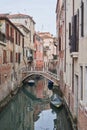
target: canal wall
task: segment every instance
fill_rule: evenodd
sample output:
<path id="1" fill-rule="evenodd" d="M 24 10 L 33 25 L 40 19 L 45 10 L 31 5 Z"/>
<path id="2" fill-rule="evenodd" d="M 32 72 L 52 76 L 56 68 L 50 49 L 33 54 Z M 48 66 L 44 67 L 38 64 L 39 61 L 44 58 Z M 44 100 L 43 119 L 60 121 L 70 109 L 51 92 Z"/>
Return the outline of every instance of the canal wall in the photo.
<path id="1" fill-rule="evenodd" d="M 64 97 L 62 92 L 60 88 L 60 86 L 56 86 L 56 84 L 53 89 L 53 93 L 56 93 L 63 98 L 65 110 L 66 110 L 66 113 L 71 123 L 72 129 L 74 130 L 78 130 L 77 127 L 77 120 L 73 118 L 73 117 L 70 111 L 65 98 Z"/>
<path id="2" fill-rule="evenodd" d="M 17 94 L 18 91 L 22 85 L 22 82 L 20 82 L 20 85 L 16 80 L 13 82 L 9 82 L 9 81 L 4 83 L 1 87 L 0 85 L 0 112 L 4 106 L 5 107 L 8 103 L 13 97 L 16 93 Z"/>
<path id="3" fill-rule="evenodd" d="M 74 119 L 72 115 L 66 102 L 66 99 L 64 97 L 64 104 L 68 117 L 70 120 L 72 125 L 72 129 L 74 130 L 78 130 L 77 125 L 77 119 Z"/>

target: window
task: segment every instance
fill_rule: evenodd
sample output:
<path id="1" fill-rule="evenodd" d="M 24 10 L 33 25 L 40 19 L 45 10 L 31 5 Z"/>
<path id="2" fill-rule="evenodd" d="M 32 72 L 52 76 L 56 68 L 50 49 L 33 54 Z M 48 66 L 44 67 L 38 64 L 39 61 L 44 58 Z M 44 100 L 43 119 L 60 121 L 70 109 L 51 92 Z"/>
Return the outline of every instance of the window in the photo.
<path id="1" fill-rule="evenodd" d="M 10 27 L 10 35 L 12 39 L 12 27 Z"/>
<path id="2" fill-rule="evenodd" d="M 16 63 L 18 60 L 18 54 L 16 52 Z"/>
<path id="3" fill-rule="evenodd" d="M 12 41 L 14 44 L 14 28 L 12 28 Z"/>
<path id="4" fill-rule="evenodd" d="M 21 55 L 22 54 L 18 53 L 18 61 L 19 65 L 21 61 Z"/>
<path id="5" fill-rule="evenodd" d="M 10 55 L 10 61 L 12 64 L 13 60 L 13 52 L 11 50 Z"/>
<path id="6" fill-rule="evenodd" d="M 10 41 L 13 42 L 14 42 L 14 30 L 11 26 L 10 28 Z"/>
<path id="7" fill-rule="evenodd" d="M 8 41 L 9 39 L 9 24 L 6 24 L 6 37 Z"/>
<path id="8" fill-rule="evenodd" d="M 17 33 L 17 45 L 20 45 L 20 35 L 21 34 Z"/>
<path id="9" fill-rule="evenodd" d="M 20 33 L 19 35 L 19 46 L 20 44 Z"/>
<path id="10" fill-rule="evenodd" d="M 61 51 L 61 37 L 59 37 L 59 51 Z"/>
<path id="11" fill-rule="evenodd" d="M 17 43 L 17 30 L 15 33 L 16 38 L 15 36 L 16 40 L 16 45 Z"/>
<path id="12" fill-rule="evenodd" d="M 81 89 L 80 90 L 81 100 L 83 100 L 83 68 L 84 67 L 80 66 L 80 79 Z"/>
<path id="13" fill-rule="evenodd" d="M 22 39 L 22 43 L 23 53 L 23 57 L 24 55 L 24 36 Z"/>
<path id="14" fill-rule="evenodd" d="M 35 35 L 33 35 L 33 44 L 35 41 Z"/>
<path id="15" fill-rule="evenodd" d="M 81 35 L 83 38 L 84 34 L 84 4 L 82 0 L 81 5 Z"/>
<path id="16" fill-rule="evenodd" d="M 6 50 L 3 50 L 3 64 L 6 63 L 7 63 L 7 55 Z"/>
<path id="17" fill-rule="evenodd" d="M 71 23 L 69 23 L 69 40 L 71 37 Z"/>
<path id="18" fill-rule="evenodd" d="M 21 60 L 21 54 L 20 53 L 16 53 L 16 62 L 20 64 Z"/>
<path id="19" fill-rule="evenodd" d="M 79 49 L 79 10 L 77 11 L 77 14 L 72 17 L 72 35 L 71 35 L 71 32 L 69 32 L 69 38 L 70 38 L 69 46 L 70 45 L 70 52 L 78 52 L 78 49 Z M 69 25 L 69 28 L 71 28 L 70 26 L 71 26 L 71 25 Z M 69 31 L 71 31 L 71 29 Z M 71 35 L 71 36 L 70 36 Z"/>

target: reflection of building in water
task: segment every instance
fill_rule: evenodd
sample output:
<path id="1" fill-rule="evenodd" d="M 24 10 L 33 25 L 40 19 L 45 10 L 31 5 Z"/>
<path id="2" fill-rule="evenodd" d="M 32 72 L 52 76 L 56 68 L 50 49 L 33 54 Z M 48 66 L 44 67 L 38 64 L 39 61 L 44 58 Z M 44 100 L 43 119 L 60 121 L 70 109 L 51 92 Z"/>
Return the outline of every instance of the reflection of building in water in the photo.
<path id="1" fill-rule="evenodd" d="M 52 91 L 48 89 L 48 79 L 44 79 L 44 89 L 43 94 L 44 92 L 44 97 L 51 97 L 52 95 Z"/>
<path id="2" fill-rule="evenodd" d="M 39 98 L 43 98 L 43 94 L 44 86 L 44 80 L 42 79 L 40 80 L 38 80 L 36 90 L 36 96 Z"/>
<path id="3" fill-rule="evenodd" d="M 63 108 L 62 108 L 58 110 L 57 113 L 57 119 L 55 123 L 56 123 L 56 129 L 59 130 L 72 130 L 70 120 L 68 114 L 67 114 L 65 109 Z"/>
<path id="4" fill-rule="evenodd" d="M 24 127 L 24 130 L 29 130 L 27 129 L 34 130 L 34 126 L 33 115 L 33 103 L 31 99 L 27 96 L 26 95 L 22 95 L 22 100 L 23 104 L 21 108 L 23 108 L 23 118 L 22 125 L 22 129 L 19 130 L 22 130 Z M 21 102 L 21 104 L 22 104 L 22 103 Z"/>
<path id="5" fill-rule="evenodd" d="M 31 110 L 29 104 L 30 103 L 30 99 L 24 94 L 22 92 L 20 93 L 14 97 L 10 103 L 8 105 L 1 113 L 0 111 L 0 130 L 6 130 L 4 129 L 13 130 L 26 130 L 31 129 L 29 130 L 34 130 L 33 114 L 32 108 Z"/>

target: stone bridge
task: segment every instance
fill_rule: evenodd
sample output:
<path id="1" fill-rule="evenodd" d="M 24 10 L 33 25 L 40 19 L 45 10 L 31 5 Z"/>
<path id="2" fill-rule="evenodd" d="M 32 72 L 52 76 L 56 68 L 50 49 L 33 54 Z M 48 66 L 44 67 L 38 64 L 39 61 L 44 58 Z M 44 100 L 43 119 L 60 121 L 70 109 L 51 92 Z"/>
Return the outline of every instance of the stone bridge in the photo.
<path id="1" fill-rule="evenodd" d="M 57 74 L 52 73 L 48 71 L 36 71 L 32 70 L 30 71 L 26 70 L 22 72 L 22 77 L 23 77 L 22 81 L 26 80 L 27 78 L 33 75 L 40 75 L 52 81 L 57 85 L 59 84 L 59 79 L 57 75 Z"/>

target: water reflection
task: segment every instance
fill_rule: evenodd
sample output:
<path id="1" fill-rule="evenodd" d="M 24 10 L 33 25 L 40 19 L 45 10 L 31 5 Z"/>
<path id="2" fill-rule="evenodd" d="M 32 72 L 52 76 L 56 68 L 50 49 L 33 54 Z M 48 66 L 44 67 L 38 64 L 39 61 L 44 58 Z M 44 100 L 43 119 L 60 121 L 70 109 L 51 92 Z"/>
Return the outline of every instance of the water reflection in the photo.
<path id="1" fill-rule="evenodd" d="M 29 85 L 24 86 L 19 92 L 16 96 L 13 97 L 13 98 L 0 114 L 0 130 L 71 130 L 71 128 L 69 125 L 68 120 L 66 117 L 66 115 L 64 109 L 58 112 L 59 111 L 55 111 L 55 109 L 51 108 L 50 109 L 49 98 L 52 94 L 52 91 L 50 90 L 48 90 L 47 86 L 48 80 L 46 79 L 42 79 L 42 78 L 36 82 L 35 86 L 30 87 Z"/>
<path id="2" fill-rule="evenodd" d="M 53 130 L 54 128 L 54 119 L 56 119 L 56 113 L 52 113 L 52 110 L 50 109 L 46 110 L 44 110 L 39 114 L 39 118 L 35 123 L 35 130 L 43 130 L 41 129 L 46 130 Z"/>

